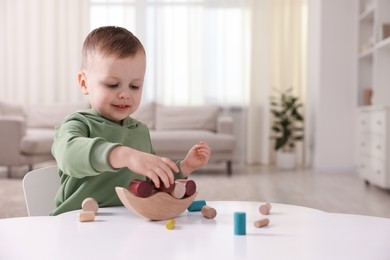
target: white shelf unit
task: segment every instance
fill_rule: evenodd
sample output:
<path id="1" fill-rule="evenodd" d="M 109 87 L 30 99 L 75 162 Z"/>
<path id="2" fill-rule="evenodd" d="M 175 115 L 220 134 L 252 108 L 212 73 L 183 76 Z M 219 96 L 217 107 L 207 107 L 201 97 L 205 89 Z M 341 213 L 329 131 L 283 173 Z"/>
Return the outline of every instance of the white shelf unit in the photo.
<path id="1" fill-rule="evenodd" d="M 359 173 L 367 182 L 377 185 L 383 188 L 390 188 L 390 108 L 390 39 L 389 35 L 384 35 L 383 26 L 390 26 L 390 0 L 359 0 L 358 31 L 357 70 L 358 68 L 357 89 L 358 125 L 357 146 L 357 165 Z M 371 90 L 371 98 L 366 97 Z"/>
<path id="2" fill-rule="evenodd" d="M 358 41 L 358 92 L 358 106 L 368 105 L 364 101 L 364 93 L 366 89 L 372 89 L 373 97 L 372 95 L 371 105 L 390 105 L 390 75 L 389 71 L 390 61 L 390 37 L 384 39 L 383 30 L 383 26 L 387 24 L 390 25 L 390 0 L 360 0 L 359 6 L 358 27 L 359 40 Z"/>

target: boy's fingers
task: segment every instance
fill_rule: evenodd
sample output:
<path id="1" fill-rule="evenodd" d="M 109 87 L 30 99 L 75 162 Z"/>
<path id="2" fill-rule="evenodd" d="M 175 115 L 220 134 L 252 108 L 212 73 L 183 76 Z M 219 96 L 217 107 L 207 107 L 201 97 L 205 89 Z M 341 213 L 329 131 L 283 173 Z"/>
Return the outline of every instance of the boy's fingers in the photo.
<path id="1" fill-rule="evenodd" d="M 152 171 L 151 171 L 149 175 L 148 173 L 148 176 L 152 181 L 157 189 L 158 188 L 160 187 L 160 180 L 156 174 Z"/>
<path id="2" fill-rule="evenodd" d="M 169 166 L 165 164 L 164 164 L 159 167 L 160 170 L 159 175 L 162 179 L 163 178 L 162 180 L 167 188 L 172 184 L 174 183 L 174 177 L 171 168 L 169 168 Z"/>
<path id="3" fill-rule="evenodd" d="M 198 153 L 202 153 L 209 154 L 209 152 L 210 154 L 209 149 L 203 148 L 201 148 L 197 150 Z"/>
<path id="4" fill-rule="evenodd" d="M 178 171 L 179 173 L 179 169 L 177 165 L 171 160 L 167 158 L 162 157 L 161 159 L 165 164 L 169 166 L 169 168 L 173 170 L 173 171 L 177 173 Z"/>
<path id="5" fill-rule="evenodd" d="M 207 145 L 204 141 L 200 141 L 198 144 L 203 146 L 207 146 Z"/>
<path id="6" fill-rule="evenodd" d="M 209 157 L 209 154 L 204 152 L 200 152 L 199 154 L 198 152 L 198 155 L 206 158 Z"/>
<path id="7" fill-rule="evenodd" d="M 155 171 L 157 175 L 160 179 L 163 184 L 166 188 L 169 188 L 170 184 L 169 176 L 167 175 L 169 175 L 165 170 L 160 167 L 158 167 Z"/>
<path id="8" fill-rule="evenodd" d="M 202 145 L 195 145 L 195 149 L 205 149 L 210 150 L 210 147 L 206 144 Z"/>

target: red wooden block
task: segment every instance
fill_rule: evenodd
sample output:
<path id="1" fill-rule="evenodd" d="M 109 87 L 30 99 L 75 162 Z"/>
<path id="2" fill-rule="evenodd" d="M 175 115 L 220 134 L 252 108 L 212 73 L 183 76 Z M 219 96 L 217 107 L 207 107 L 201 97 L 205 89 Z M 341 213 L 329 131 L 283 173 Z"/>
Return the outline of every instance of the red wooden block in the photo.
<path id="1" fill-rule="evenodd" d="M 129 188 L 130 192 L 139 197 L 145 198 L 151 196 L 153 192 L 154 186 L 154 185 L 146 181 L 142 180 L 134 180 L 130 183 Z"/>
<path id="2" fill-rule="evenodd" d="M 175 183 L 170 185 L 167 189 L 164 184 L 161 181 L 160 186 L 159 188 L 155 188 L 158 190 L 163 192 L 170 193 L 174 190 L 175 186 Z"/>
<path id="3" fill-rule="evenodd" d="M 184 183 L 185 185 L 186 190 L 185 195 L 187 197 L 193 195 L 196 191 L 196 184 L 193 180 L 189 180 L 179 179 L 175 181 L 177 182 Z"/>

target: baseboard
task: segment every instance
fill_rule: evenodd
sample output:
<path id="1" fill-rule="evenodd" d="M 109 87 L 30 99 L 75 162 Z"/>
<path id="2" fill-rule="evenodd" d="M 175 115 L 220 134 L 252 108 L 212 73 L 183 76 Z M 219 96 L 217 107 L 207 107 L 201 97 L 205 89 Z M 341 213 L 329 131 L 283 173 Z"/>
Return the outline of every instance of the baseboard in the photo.
<path id="1" fill-rule="evenodd" d="M 316 166 L 314 167 L 313 168 L 314 172 L 319 173 L 339 173 L 343 174 L 348 173 L 356 173 L 357 175 L 357 169 L 354 167 L 334 167 L 320 166 Z"/>

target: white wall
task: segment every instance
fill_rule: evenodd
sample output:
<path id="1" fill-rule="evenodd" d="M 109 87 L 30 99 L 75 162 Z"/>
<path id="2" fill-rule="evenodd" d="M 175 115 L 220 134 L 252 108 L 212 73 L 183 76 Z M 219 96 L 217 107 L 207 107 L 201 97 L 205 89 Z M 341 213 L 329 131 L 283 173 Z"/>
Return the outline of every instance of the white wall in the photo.
<path id="1" fill-rule="evenodd" d="M 310 16 L 309 39 L 308 83 L 311 111 L 315 111 L 311 115 L 313 122 L 312 127 L 314 131 L 313 139 L 311 143 L 313 168 L 318 171 L 333 172 L 350 171 L 354 169 L 354 139 L 355 111 L 354 106 L 355 102 L 354 89 L 356 74 L 356 28 L 357 0 L 310 0 L 309 7 Z"/>

